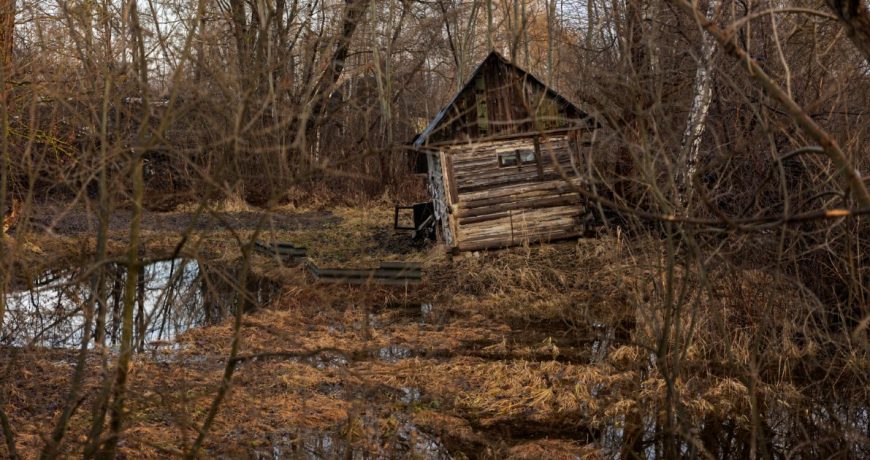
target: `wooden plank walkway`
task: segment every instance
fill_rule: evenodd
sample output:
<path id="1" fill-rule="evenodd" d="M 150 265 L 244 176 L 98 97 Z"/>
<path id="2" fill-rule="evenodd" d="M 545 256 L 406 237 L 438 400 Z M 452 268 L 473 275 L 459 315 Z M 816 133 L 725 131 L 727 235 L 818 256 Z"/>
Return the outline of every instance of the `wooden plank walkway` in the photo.
<path id="1" fill-rule="evenodd" d="M 419 284 L 422 280 L 422 268 L 419 263 L 409 262 L 381 262 L 378 268 L 361 269 L 331 268 L 320 268 L 310 261 L 306 264 L 310 273 L 321 282 L 333 283 L 394 285 L 403 286 Z"/>
<path id="2" fill-rule="evenodd" d="M 371 284 L 401 286 L 416 285 L 422 281 L 422 267 L 420 263 L 399 261 L 387 261 L 381 262 L 378 268 L 320 268 L 307 258 L 307 249 L 303 247 L 298 247 L 290 243 L 264 243 L 257 241 L 254 246 L 255 251 L 268 256 L 275 257 L 281 260 L 295 265 L 304 262 L 307 269 L 318 281 L 328 283 L 361 284 Z"/>
<path id="3" fill-rule="evenodd" d="M 284 261 L 292 263 L 294 265 L 304 261 L 307 257 L 307 249 L 303 247 L 298 247 L 289 243 L 269 243 L 265 244 L 258 241 L 254 245 L 254 250 L 262 254 L 278 258 Z"/>

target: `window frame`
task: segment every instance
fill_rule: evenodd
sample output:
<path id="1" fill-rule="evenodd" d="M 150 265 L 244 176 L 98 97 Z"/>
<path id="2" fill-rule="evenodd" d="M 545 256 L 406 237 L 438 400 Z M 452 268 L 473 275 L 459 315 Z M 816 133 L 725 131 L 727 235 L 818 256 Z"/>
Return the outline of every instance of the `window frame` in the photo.
<path id="1" fill-rule="evenodd" d="M 524 148 L 522 149 L 515 149 L 510 151 L 498 152 L 497 157 L 498 164 L 500 168 L 510 168 L 515 167 L 520 169 L 524 166 L 529 165 L 537 165 L 538 163 L 537 152 L 533 149 Z"/>

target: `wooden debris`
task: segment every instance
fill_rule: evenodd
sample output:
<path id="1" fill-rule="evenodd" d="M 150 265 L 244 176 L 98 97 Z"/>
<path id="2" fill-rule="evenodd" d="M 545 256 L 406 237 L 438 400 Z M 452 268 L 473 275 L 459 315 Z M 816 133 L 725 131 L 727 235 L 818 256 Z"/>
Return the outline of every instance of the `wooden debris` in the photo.
<path id="1" fill-rule="evenodd" d="M 307 248 L 298 247 L 290 243 L 264 243 L 257 241 L 253 247 L 257 252 L 297 264 L 304 261 L 307 269 L 318 281 L 330 283 L 359 284 L 373 284 L 403 286 L 419 284 L 422 280 L 422 265 L 415 262 L 391 261 L 381 262 L 379 268 L 320 268 L 313 262 L 307 258 Z"/>
<path id="2" fill-rule="evenodd" d="M 277 258 L 285 262 L 289 262 L 293 264 L 297 264 L 303 261 L 307 256 L 307 249 L 303 247 L 298 247 L 289 243 L 269 243 L 265 244 L 258 241 L 254 243 L 254 249 L 259 253 Z"/>
<path id="3" fill-rule="evenodd" d="M 378 268 L 364 269 L 326 268 L 322 269 L 318 267 L 314 263 L 309 261 L 307 267 L 310 273 L 321 282 L 352 284 L 372 284 L 405 286 L 419 284 L 422 280 L 422 268 L 419 263 L 409 262 L 382 262 Z"/>

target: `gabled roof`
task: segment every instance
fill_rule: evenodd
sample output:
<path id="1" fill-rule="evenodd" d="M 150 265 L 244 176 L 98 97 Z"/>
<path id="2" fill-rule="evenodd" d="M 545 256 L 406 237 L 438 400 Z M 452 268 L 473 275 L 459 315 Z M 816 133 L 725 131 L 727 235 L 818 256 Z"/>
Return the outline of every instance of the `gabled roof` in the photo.
<path id="1" fill-rule="evenodd" d="M 418 148 L 424 145 L 428 139 L 435 131 L 461 96 L 470 89 L 476 79 L 490 61 L 496 60 L 513 70 L 522 76 L 524 80 L 531 82 L 532 84 L 544 89 L 547 95 L 553 99 L 557 100 L 560 104 L 573 110 L 580 114 L 580 119 L 593 120 L 589 115 L 567 99 L 550 88 L 533 75 L 525 70 L 514 64 L 505 58 L 494 49 L 485 59 L 478 64 L 461 88 L 454 96 L 436 115 L 421 133 L 416 136 L 412 144 L 413 148 Z M 597 127 L 597 123 L 592 121 L 591 125 Z"/>

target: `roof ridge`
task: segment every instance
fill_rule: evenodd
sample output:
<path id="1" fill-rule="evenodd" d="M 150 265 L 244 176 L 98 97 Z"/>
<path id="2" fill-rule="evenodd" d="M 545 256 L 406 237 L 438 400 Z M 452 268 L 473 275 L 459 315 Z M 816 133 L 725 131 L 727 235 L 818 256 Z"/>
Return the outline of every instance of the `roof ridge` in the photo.
<path id="1" fill-rule="evenodd" d="M 506 64 L 526 77 L 530 78 L 532 82 L 540 86 L 545 90 L 546 94 L 552 97 L 581 114 L 586 118 L 590 117 L 587 113 L 562 95 L 551 88 L 530 72 L 509 60 L 495 49 L 492 49 L 485 58 L 480 61 L 460 88 L 449 101 L 435 116 L 421 133 L 417 136 L 413 142 L 414 148 L 419 147 L 425 144 L 428 138 L 435 130 L 441 122 L 449 110 L 457 101 L 461 95 L 465 93 L 489 60 L 495 58 Z"/>

